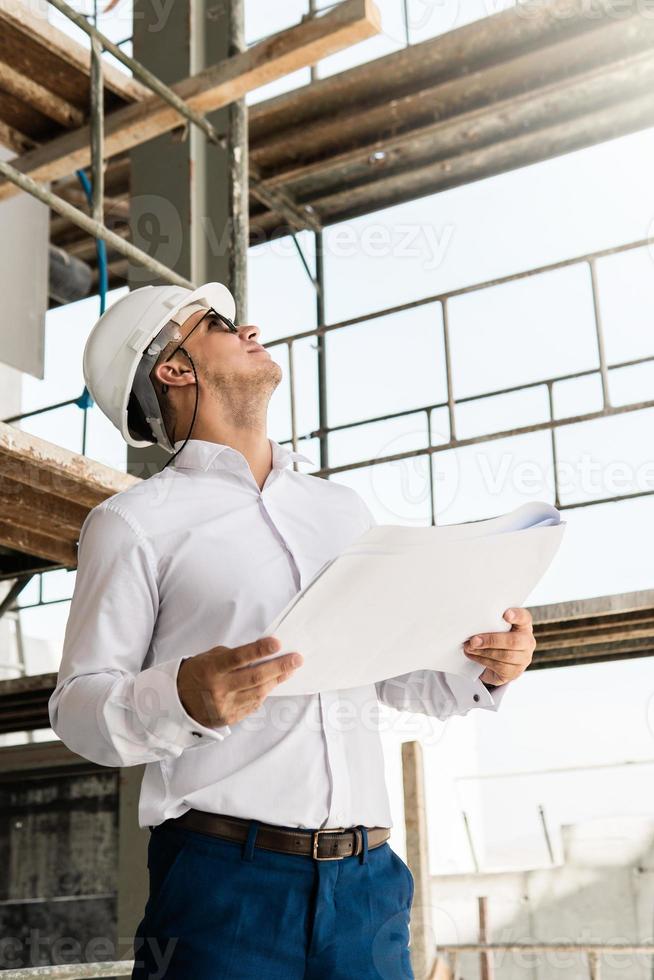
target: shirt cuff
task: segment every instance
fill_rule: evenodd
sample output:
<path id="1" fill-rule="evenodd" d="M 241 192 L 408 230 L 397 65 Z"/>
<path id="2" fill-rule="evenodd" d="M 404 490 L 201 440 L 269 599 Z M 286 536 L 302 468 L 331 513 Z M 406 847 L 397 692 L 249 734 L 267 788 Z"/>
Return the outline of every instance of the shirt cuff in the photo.
<path id="1" fill-rule="evenodd" d="M 176 659 L 152 666 L 140 672 L 135 678 L 134 687 L 135 710 L 145 728 L 158 739 L 185 748 L 197 744 L 206 739 L 221 741 L 232 733 L 228 724 L 214 728 L 202 725 L 189 715 L 181 702 L 177 686 L 177 674 L 184 656 Z"/>
<path id="2" fill-rule="evenodd" d="M 491 691 L 487 688 L 481 680 L 454 675 L 447 673 L 447 683 L 451 690 L 460 711 L 464 714 L 474 708 L 482 708 L 497 711 L 511 681 L 498 686 Z"/>

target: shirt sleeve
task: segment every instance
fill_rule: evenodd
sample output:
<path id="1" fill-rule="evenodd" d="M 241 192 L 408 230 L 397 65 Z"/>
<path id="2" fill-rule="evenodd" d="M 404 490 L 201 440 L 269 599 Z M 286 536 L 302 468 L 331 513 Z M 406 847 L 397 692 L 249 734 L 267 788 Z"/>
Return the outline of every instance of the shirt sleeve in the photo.
<path id="1" fill-rule="evenodd" d="M 512 681 L 498 686 L 491 693 L 479 679 L 475 680 L 436 670 L 423 669 L 414 671 L 375 683 L 378 698 L 385 704 L 398 710 L 422 713 L 444 720 L 453 715 L 464 715 L 474 708 L 483 708 L 496 711 Z"/>
<path id="2" fill-rule="evenodd" d="M 56 734 L 72 750 L 98 764 L 109 766 L 130 766 L 177 756 L 195 744 L 221 741 L 231 733 L 229 726 L 210 728 L 197 723 L 185 710 L 177 691 L 177 672 L 185 655 L 142 669 L 149 650 L 158 612 L 159 602 L 155 558 L 150 545 L 128 513 L 103 503 L 89 512 L 80 532 L 77 575 L 64 640 L 62 660 L 55 689 L 49 701 L 50 722 Z"/>
<path id="3" fill-rule="evenodd" d="M 378 682 L 375 686 L 379 700 L 385 704 L 396 709 L 422 713 L 444 719 L 454 714 L 465 715 L 470 709 L 481 708 L 497 711 L 511 682 L 494 687 L 492 692 L 478 679 L 465 678 L 453 674 L 435 670 L 421 669 Z M 357 494 L 364 523 L 363 532 L 379 524 L 364 499 Z M 479 673 L 484 672 L 481 664 Z"/>

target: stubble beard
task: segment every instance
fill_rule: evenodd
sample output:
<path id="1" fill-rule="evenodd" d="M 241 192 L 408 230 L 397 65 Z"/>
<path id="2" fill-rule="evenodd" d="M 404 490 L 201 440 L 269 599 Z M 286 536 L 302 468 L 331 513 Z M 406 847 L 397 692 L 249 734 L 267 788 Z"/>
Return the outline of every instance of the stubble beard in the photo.
<path id="1" fill-rule="evenodd" d="M 258 369 L 246 375 L 241 373 L 226 373 L 211 369 L 202 373 L 202 379 L 207 390 L 220 408 L 223 417 L 228 418 L 237 427 L 250 428 L 260 426 L 265 420 L 269 400 L 282 378 L 282 369 L 276 362 L 270 359 L 259 365 Z"/>

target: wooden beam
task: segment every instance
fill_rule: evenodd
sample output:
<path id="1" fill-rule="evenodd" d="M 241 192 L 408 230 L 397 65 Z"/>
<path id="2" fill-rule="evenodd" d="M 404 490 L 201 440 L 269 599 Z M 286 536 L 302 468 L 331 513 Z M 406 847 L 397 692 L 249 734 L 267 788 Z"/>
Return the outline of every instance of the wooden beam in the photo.
<path id="1" fill-rule="evenodd" d="M 173 86 L 175 92 L 195 110 L 205 114 L 230 104 L 253 90 L 378 33 L 381 27 L 379 12 L 372 0 L 346 0 L 324 16 L 308 20 Z M 105 130 L 105 151 L 108 158 L 180 126 L 180 115 L 155 95 L 107 115 Z M 48 182 L 89 164 L 90 158 L 90 128 L 86 126 L 56 138 L 43 146 L 12 161 L 12 165 L 35 180 Z M 0 200 L 13 196 L 19 190 L 6 180 L 0 186 Z"/>
<path id="2" fill-rule="evenodd" d="M 312 201 L 326 225 L 332 220 L 345 220 L 410 199 L 415 199 L 548 159 L 654 125 L 654 102 L 649 92 L 617 107 L 611 106 L 585 116 L 560 122 L 466 153 L 460 153 L 424 166 L 401 169 L 373 180 L 330 193 L 318 193 Z"/>
<path id="3" fill-rule="evenodd" d="M 530 5 L 528 11 L 518 6 L 471 23 L 436 37 L 315 82 L 309 87 L 303 87 L 251 106 L 249 110 L 253 152 L 283 131 L 312 122 L 319 117 L 325 119 L 340 114 L 344 105 L 355 105 L 362 108 L 380 103 L 388 105 L 405 94 L 466 76 L 471 73 L 570 37 L 591 33 L 608 20 L 616 20 L 611 0 L 596 0 L 591 17 L 588 12 L 588 0 L 551 0 L 547 3 Z M 619 16 L 625 16 L 637 4 L 635 0 L 627 0 L 626 13 L 621 9 Z"/>
<path id="4" fill-rule="evenodd" d="M 530 133 L 535 133 L 549 128 L 552 120 L 580 119 L 579 127 L 582 132 L 586 121 L 593 119 L 596 112 L 613 115 L 618 125 L 629 118 L 623 115 L 623 104 L 650 92 L 654 86 L 654 50 L 607 69 L 596 69 L 577 79 L 568 87 L 556 83 L 483 107 L 413 129 L 340 154 L 329 154 L 322 160 L 303 166 L 298 163 L 291 172 L 281 170 L 270 182 L 287 179 L 287 186 L 298 199 L 313 201 L 314 197 L 369 183 L 375 173 L 381 180 L 427 165 L 431 166 L 442 160 L 452 163 L 458 158 Z M 371 159 L 375 152 L 383 153 L 383 158 L 372 164 Z"/>
<path id="5" fill-rule="evenodd" d="M 364 173 L 371 174 L 370 155 L 376 151 L 385 151 L 394 163 L 393 152 L 407 142 L 424 144 L 426 154 L 444 156 L 442 140 L 454 126 L 462 150 L 477 141 L 477 123 L 494 123 L 494 132 L 498 137 L 508 128 L 513 130 L 532 124 L 530 110 L 541 117 L 543 125 L 555 118 L 551 109 L 581 115 L 584 109 L 579 103 L 586 92 L 599 103 L 619 99 L 629 84 L 646 86 L 654 64 L 654 22 L 644 24 L 637 18 L 604 24 L 590 35 L 570 38 L 497 64 L 414 91 L 384 104 L 376 104 L 360 111 L 344 109 L 339 114 L 291 129 L 281 129 L 251 156 L 261 166 L 267 187 L 289 185 L 299 178 L 301 194 L 308 178 L 333 173 L 336 180 L 355 165 Z M 514 121 L 513 108 L 522 112 L 518 122 Z M 342 147 L 344 152 L 332 153 L 335 146 Z"/>
<path id="6" fill-rule="evenodd" d="M 4 61 L 0 61 L 0 88 L 28 104 L 43 115 L 68 128 L 78 128 L 84 123 L 85 113 L 57 94 L 34 80 L 20 73 Z"/>
<path id="7" fill-rule="evenodd" d="M 59 496 L 10 479 L 3 474 L 0 478 L 0 511 L 10 517 L 12 523 L 19 527 L 37 532 L 53 538 L 77 540 L 82 523 L 90 509 L 74 500 L 66 499 Z"/>
<path id="8" fill-rule="evenodd" d="M 56 769 L 77 767 L 92 772 L 107 772 L 106 768 L 86 760 L 69 750 L 59 739 L 51 741 L 43 741 L 0 747 L 0 778 L 8 776 L 12 778 L 18 773 L 27 773 L 32 771 L 45 770 L 51 772 Z M 36 676 L 48 698 L 53 693 L 57 674 Z M 2 699 L 4 686 L 13 681 L 0 681 L 0 700 Z"/>
<path id="9" fill-rule="evenodd" d="M 91 508 L 106 498 L 139 482 L 136 477 L 118 471 L 22 431 L 16 427 L 0 422 L 0 468 L 4 476 Z"/>
<path id="10" fill-rule="evenodd" d="M 54 562 L 59 566 L 67 568 L 75 568 L 77 563 L 77 548 L 73 541 L 58 540 L 41 533 L 17 526 L 7 521 L 0 521 L 0 544 L 22 553 L 47 559 Z"/>
<path id="11" fill-rule="evenodd" d="M 36 144 L 31 138 L 0 119 L 0 143 L 7 147 L 11 150 L 18 154 L 22 154 L 34 148 Z"/>
<path id="12" fill-rule="evenodd" d="M 432 915 L 431 883 L 429 865 L 428 834 L 422 746 L 417 740 L 402 743 L 402 763 L 407 863 L 414 877 L 414 896 L 411 911 L 411 962 L 417 980 L 430 977 L 434 968 L 436 944 L 433 930 Z"/>
<path id="13" fill-rule="evenodd" d="M 35 43 L 49 52 L 53 52 L 59 60 L 89 77 L 90 72 L 90 54 L 88 49 L 63 32 L 54 27 L 45 19 L 32 12 L 32 4 L 27 0 L 0 0 L 0 30 L 6 39 L 15 38 L 17 42 L 22 39 L 30 45 Z M 107 89 L 129 102 L 142 99 L 150 94 L 147 88 L 105 59 L 103 65 L 104 83 Z"/>

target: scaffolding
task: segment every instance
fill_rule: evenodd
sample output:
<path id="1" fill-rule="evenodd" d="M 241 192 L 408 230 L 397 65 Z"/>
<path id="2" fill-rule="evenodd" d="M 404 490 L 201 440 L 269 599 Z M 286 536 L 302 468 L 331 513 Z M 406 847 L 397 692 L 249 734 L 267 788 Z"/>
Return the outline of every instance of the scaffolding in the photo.
<path id="1" fill-rule="evenodd" d="M 0 201 L 22 189 L 59 214 L 58 233 L 69 225 L 106 244 L 120 258 L 113 265 L 114 285 L 124 280 L 126 262 L 136 263 L 163 281 L 191 287 L 193 283 L 107 226 L 106 180 L 110 159 L 165 132 L 196 127 L 210 143 L 225 151 L 228 141 L 208 120 L 207 113 L 232 103 L 260 85 L 301 67 L 310 68 L 312 84 L 253 108 L 249 181 L 255 237 L 281 230 L 290 236 L 315 293 L 316 327 L 266 343 L 266 348 L 283 348 L 288 356 L 290 443 L 294 449 L 317 439 L 320 459 L 315 474 L 323 478 L 423 456 L 429 463 L 430 524 L 438 523 L 438 501 L 432 463 L 439 453 L 538 431 L 549 431 L 556 507 L 564 510 L 650 495 L 653 489 L 574 502 L 563 498 L 558 481 L 556 431 L 564 427 L 654 407 L 654 399 L 617 405 L 610 402 L 610 372 L 654 361 L 652 356 L 615 363 L 608 361 L 599 300 L 600 259 L 651 247 L 652 239 L 644 239 L 333 323 L 325 322 L 324 231 L 327 225 L 642 128 L 654 122 L 651 86 L 654 76 L 654 26 L 638 17 L 638 4 L 625 5 L 622 17 L 611 16 L 608 2 L 599 2 L 600 17 L 584 17 L 582 0 L 555 0 L 529 19 L 510 11 L 412 49 L 406 1 L 403 6 L 406 49 L 332 78 L 318 79 L 314 65 L 325 56 L 379 32 L 379 14 L 368 0 L 350 0 L 318 10 L 311 0 L 307 17 L 298 25 L 180 83 L 169 87 L 62 0 L 47 0 L 90 37 L 90 125 L 76 115 L 74 129 L 39 146 L 15 131 L 10 134 L 24 152 L 10 164 L 0 160 Z M 451 335 L 456 319 L 454 299 L 573 267 L 584 270 L 593 313 L 597 358 L 596 367 L 458 398 L 455 388 Z M 0 522 L 3 578 L 15 580 L 0 609 L 14 609 L 30 576 L 57 568 L 75 568 L 78 530 L 90 507 L 136 481 L 20 432 L 12 426 L 34 413 L 10 416 L 0 428 L 0 456 L 4 464 L 3 501 L 15 520 Z M 333 427 L 328 421 L 326 347 L 329 334 L 420 308 L 428 308 L 445 353 L 446 399 Z M 653 654 L 654 597 L 644 594 L 604 597 L 604 604 L 576 603 L 534 610 L 539 646 L 533 668 Z M 423 447 L 330 466 L 329 438 L 338 431 L 413 415 L 424 430 Z M 547 393 L 548 416 L 539 422 L 461 438 L 458 409 L 481 399 L 539 389 Z M 55 675 L 13 678 L 0 688 L 6 731 L 47 726 L 47 705 Z M 297 417 L 297 344 L 315 340 L 318 386 L 318 428 L 300 432 Z M 464 951 L 479 953 L 490 977 L 493 951 L 541 952 L 563 948 L 552 944 L 495 944 L 482 937 L 479 943 L 441 948 L 440 977 L 457 980 L 457 959 Z M 586 377 L 600 380 L 602 408 L 573 416 L 558 415 L 553 394 L 559 383 Z M 5 972 L 8 980 L 31 977 L 80 978 L 130 975 L 131 962 L 45 967 Z M 115 56 L 133 75 L 131 93 L 114 112 L 106 113 L 107 68 L 102 54 Z M 565 949 L 587 957 L 590 980 L 600 980 L 601 957 L 607 952 L 654 953 L 652 945 L 566 945 Z M 90 164 L 92 193 L 90 216 L 67 199 L 67 175 Z M 425 875 L 424 828 L 415 828 L 413 866 Z M 297 238 L 305 230 L 313 236 L 315 263 L 313 270 Z M 448 439 L 434 440 L 434 419 L 437 412 L 447 413 Z M 41 412 L 76 404 L 87 414 L 89 404 L 82 397 L 37 410 Z M 417 949 L 428 969 L 434 949 Z M 44 186 L 44 181 L 60 181 L 61 195 Z M 337 113 L 339 104 L 352 110 L 343 119 Z M 417 929 L 415 942 L 424 944 L 425 932 Z"/>

